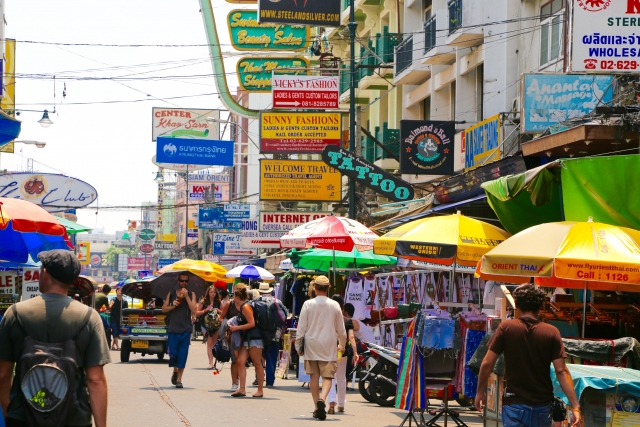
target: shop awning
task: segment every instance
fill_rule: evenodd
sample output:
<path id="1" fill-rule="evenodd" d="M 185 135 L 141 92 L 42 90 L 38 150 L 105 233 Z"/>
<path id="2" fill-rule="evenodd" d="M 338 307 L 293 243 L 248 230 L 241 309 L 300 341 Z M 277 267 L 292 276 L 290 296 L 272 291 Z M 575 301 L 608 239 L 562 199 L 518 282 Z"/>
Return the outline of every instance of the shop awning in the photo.
<path id="1" fill-rule="evenodd" d="M 57 220 L 67 229 L 67 233 L 70 234 L 75 234 L 83 232 L 87 232 L 92 230 L 92 228 L 73 222 L 61 217 L 56 217 Z"/>
<path id="2" fill-rule="evenodd" d="M 18 137 L 20 133 L 21 129 L 21 122 L 8 115 L 1 110 L 0 111 L 0 147 L 12 141 Z"/>

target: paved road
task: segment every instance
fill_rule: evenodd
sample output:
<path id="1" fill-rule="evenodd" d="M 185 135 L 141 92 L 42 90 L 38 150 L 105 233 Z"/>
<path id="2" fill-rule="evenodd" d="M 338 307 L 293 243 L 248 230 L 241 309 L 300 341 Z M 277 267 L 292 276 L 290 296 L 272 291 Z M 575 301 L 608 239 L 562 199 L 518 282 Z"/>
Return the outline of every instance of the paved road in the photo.
<path id="1" fill-rule="evenodd" d="M 303 389 L 294 377 L 289 380 L 277 380 L 274 388 L 265 390 L 265 398 L 259 399 L 248 397 L 255 392 L 255 387 L 248 386 L 246 398 L 231 398 L 229 388 L 231 384 L 229 371 L 226 367 L 219 375 L 212 375 L 212 371 L 206 370 L 207 363 L 205 346 L 199 341 L 194 341 L 191 346 L 189 360 L 183 379 L 184 389 L 175 389 L 170 382 L 171 371 L 165 361 L 158 361 L 155 356 L 142 356 L 132 354 L 130 362 L 125 364 L 119 362 L 119 352 L 112 352 L 113 363 L 105 367 L 109 383 L 109 425 L 145 425 L 179 427 L 222 425 L 245 425 L 255 427 L 273 427 L 296 426 L 320 422 L 311 416 L 313 405 L 308 388 Z M 367 402 L 355 391 L 348 391 L 346 413 L 327 416 L 326 423 L 342 422 L 351 427 L 356 426 L 398 427 L 406 413 L 392 408 L 383 408 Z M 481 427 L 481 420 L 476 412 L 462 417 L 472 427 Z M 251 368 L 248 372 L 249 383 L 254 380 L 254 372 Z"/>

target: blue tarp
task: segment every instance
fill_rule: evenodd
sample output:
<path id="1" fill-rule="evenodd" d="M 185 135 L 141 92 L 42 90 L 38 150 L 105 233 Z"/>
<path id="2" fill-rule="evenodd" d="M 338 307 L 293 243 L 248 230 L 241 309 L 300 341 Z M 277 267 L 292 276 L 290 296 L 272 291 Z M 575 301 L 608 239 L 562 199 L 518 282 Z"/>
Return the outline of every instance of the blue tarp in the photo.
<path id="1" fill-rule="evenodd" d="M 593 366 L 569 364 L 567 365 L 572 376 L 576 393 L 579 401 L 582 392 L 588 387 L 605 392 L 616 393 L 627 393 L 640 398 L 640 371 L 632 369 L 601 366 Z M 554 394 L 564 400 L 567 404 L 569 403 L 561 388 L 555 375 L 555 371 L 552 368 L 552 379 L 554 387 Z"/>

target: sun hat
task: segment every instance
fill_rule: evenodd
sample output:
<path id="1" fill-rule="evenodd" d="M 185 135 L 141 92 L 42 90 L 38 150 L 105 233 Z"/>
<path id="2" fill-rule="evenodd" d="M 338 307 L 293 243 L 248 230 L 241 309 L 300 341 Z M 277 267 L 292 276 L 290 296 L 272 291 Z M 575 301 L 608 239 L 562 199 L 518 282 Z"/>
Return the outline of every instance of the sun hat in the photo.
<path id="1" fill-rule="evenodd" d="M 325 287 L 330 286 L 330 282 L 328 278 L 326 276 L 322 275 L 320 275 L 314 280 L 315 284 L 315 286 Z"/>
<path id="2" fill-rule="evenodd" d="M 265 282 L 261 282 L 259 285 L 258 292 L 262 294 L 268 294 L 272 292 L 273 290 L 273 289 L 269 284 Z"/>

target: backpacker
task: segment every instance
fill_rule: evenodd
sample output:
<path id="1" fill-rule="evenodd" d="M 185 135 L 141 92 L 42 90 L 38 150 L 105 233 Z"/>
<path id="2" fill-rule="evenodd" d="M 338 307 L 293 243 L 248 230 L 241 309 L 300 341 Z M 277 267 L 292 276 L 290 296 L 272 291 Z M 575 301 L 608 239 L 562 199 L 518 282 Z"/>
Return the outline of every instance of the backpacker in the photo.
<path id="1" fill-rule="evenodd" d="M 265 344 L 267 344 L 275 338 L 278 329 L 280 329 L 285 325 L 288 314 L 287 310 L 277 300 L 272 298 L 261 297 L 251 301 L 256 327 L 260 332 L 261 337 Z"/>
<path id="2" fill-rule="evenodd" d="M 80 374 L 77 363 L 77 349 L 76 340 L 79 334 L 89 321 L 94 308 L 89 307 L 81 326 L 72 339 L 61 343 L 51 343 L 39 342 L 28 335 L 19 317 L 16 304 L 14 310 L 16 319 L 24 335 L 23 347 L 20 359 L 20 388 L 23 394 L 26 410 L 26 424 L 47 427 L 51 427 L 67 425 L 68 418 L 78 409 L 78 404 L 76 385 Z"/>

